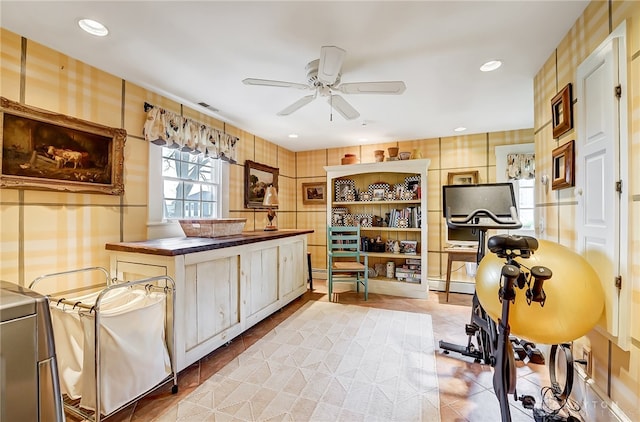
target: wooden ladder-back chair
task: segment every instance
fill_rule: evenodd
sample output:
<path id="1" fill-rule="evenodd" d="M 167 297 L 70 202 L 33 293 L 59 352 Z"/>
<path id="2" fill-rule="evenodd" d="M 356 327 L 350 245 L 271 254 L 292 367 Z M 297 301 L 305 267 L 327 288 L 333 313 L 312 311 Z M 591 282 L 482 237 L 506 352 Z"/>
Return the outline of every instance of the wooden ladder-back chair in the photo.
<path id="1" fill-rule="evenodd" d="M 349 227 L 338 226 L 334 227 L 328 227 L 328 286 L 329 300 L 333 302 L 333 282 L 356 282 L 356 292 L 358 292 L 361 284 L 364 289 L 364 299 L 368 300 L 368 255 L 360 251 L 360 226 Z"/>

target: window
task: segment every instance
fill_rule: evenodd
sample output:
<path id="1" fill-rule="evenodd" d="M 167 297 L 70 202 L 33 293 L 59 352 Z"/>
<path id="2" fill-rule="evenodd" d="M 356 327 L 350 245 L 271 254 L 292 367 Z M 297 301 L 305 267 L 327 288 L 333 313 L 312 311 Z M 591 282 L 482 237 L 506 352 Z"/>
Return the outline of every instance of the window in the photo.
<path id="1" fill-rule="evenodd" d="M 504 182 L 508 181 L 513 183 L 519 217 L 523 224 L 522 228 L 517 230 L 509 230 L 508 233 L 522 235 L 535 236 L 535 178 L 528 179 L 524 179 L 509 180 L 507 176 L 507 156 L 510 154 L 521 154 L 534 153 L 534 143 L 522 144 L 495 146 L 496 167 L 496 182 Z"/>
<path id="2" fill-rule="evenodd" d="M 220 160 L 211 158 L 202 154 L 195 155 L 175 149 L 162 147 L 162 205 L 163 209 L 162 216 L 163 220 L 172 220 L 184 218 L 216 218 L 220 216 Z"/>
<path id="3" fill-rule="evenodd" d="M 518 180 L 510 180 L 514 184 L 514 188 L 518 210 L 518 214 L 523 225 L 521 229 L 512 231 L 510 233 L 525 235 L 534 236 L 535 228 L 535 220 L 534 216 L 535 206 L 534 192 L 535 188 L 535 179 L 520 179 Z"/>

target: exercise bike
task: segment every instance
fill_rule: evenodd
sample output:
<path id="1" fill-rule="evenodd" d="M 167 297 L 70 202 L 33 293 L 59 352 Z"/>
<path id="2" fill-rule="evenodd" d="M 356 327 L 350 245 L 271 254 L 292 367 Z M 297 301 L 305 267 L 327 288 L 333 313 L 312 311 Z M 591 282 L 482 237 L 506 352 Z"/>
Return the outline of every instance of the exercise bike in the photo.
<path id="1" fill-rule="evenodd" d="M 485 248 L 505 260 L 500 272 L 501 282 L 497 294 L 501 303 L 501 315 L 496 323 L 487 313 L 480 303 L 477 293 L 473 295 L 471 322 L 464 327 L 469 339 L 466 346 L 440 341 L 439 346 L 446 353 L 453 351 L 494 367 L 493 386 L 499 402 L 503 422 L 511 422 L 511 417 L 507 395 L 513 394 L 515 399 L 522 401 L 525 408 L 532 409 L 536 400 L 531 396 L 516 396 L 516 368 L 509 323 L 510 305 L 515 302 L 516 288 L 524 291 L 529 306 L 536 302 L 543 307 L 546 297 L 543 287 L 544 281 L 552 277 L 552 273 L 548 268 L 541 266 L 526 267 L 515 258 L 528 258 L 538 249 L 538 242 L 534 237 L 525 236 L 495 235 L 485 242 L 487 229 L 519 229 L 522 225 L 517 214 L 514 191 L 511 182 L 479 185 L 443 185 L 443 206 L 447 225 L 451 228 L 471 228 L 477 230 L 479 242 L 477 260 L 479 264 L 485 254 Z"/>

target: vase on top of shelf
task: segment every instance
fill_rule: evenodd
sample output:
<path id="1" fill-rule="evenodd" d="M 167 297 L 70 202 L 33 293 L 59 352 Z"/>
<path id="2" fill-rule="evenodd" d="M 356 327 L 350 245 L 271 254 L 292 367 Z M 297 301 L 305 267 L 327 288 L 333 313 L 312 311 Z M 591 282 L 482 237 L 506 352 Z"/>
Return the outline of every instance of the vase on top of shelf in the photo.
<path id="1" fill-rule="evenodd" d="M 399 151 L 399 147 L 388 147 L 389 157 L 393 159 L 397 159 L 397 156 Z"/>
<path id="2" fill-rule="evenodd" d="M 355 154 L 345 154 L 343 158 L 341 160 L 341 164 L 343 165 L 356 164 L 357 162 L 357 158 Z"/>
<path id="3" fill-rule="evenodd" d="M 385 157 L 384 156 L 384 150 L 375 150 L 374 152 L 375 162 L 383 162 Z"/>

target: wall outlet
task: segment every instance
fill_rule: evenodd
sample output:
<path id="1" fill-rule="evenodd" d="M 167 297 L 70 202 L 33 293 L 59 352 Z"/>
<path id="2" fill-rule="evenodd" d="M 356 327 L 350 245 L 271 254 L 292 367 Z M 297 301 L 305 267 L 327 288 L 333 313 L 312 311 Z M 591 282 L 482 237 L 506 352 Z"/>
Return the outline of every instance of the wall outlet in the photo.
<path id="1" fill-rule="evenodd" d="M 585 369 L 587 376 L 591 378 L 593 375 L 593 366 L 592 355 L 590 347 L 586 346 L 583 346 L 582 353 L 582 359 L 586 362 Z"/>

